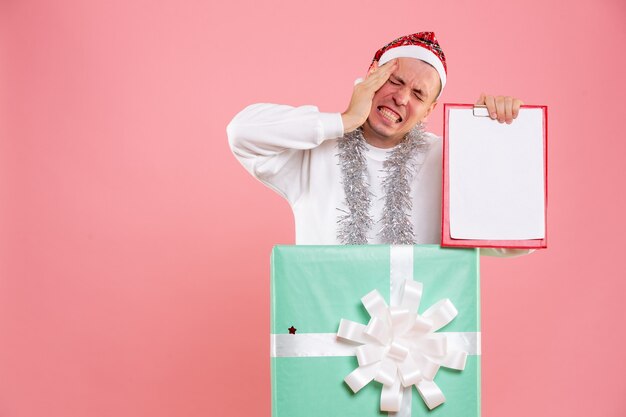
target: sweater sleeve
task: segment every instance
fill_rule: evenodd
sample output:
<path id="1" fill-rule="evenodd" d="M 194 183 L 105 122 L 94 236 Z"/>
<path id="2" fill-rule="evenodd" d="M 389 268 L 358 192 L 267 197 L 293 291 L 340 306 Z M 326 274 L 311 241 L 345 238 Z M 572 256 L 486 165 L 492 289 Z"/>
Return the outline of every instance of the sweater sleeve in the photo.
<path id="1" fill-rule="evenodd" d="M 259 103 L 248 106 L 234 117 L 227 127 L 227 133 L 231 150 L 247 171 L 284 197 L 292 204 L 298 199 L 302 192 L 308 185 L 308 173 L 310 150 L 318 146 L 325 140 L 343 136 L 343 126 L 340 113 L 321 113 L 316 106 L 293 107 L 285 105 Z"/>

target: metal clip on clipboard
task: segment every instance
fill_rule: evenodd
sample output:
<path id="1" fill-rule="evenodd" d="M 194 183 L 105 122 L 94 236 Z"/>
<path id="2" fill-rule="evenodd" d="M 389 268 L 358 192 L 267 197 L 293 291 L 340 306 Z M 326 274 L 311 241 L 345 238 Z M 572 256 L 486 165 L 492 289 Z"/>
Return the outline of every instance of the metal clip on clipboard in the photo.
<path id="1" fill-rule="evenodd" d="M 474 105 L 473 110 L 473 115 L 476 117 L 489 117 L 489 113 L 486 105 Z"/>

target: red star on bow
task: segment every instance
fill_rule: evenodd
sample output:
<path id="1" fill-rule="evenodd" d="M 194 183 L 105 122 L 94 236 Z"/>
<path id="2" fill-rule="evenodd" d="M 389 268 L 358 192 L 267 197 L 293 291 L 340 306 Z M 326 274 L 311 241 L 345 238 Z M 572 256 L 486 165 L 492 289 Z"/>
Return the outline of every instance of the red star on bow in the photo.
<path id="1" fill-rule="evenodd" d="M 290 334 L 294 334 L 295 336 L 297 329 L 293 326 L 292 326 L 288 329 L 289 333 Z"/>

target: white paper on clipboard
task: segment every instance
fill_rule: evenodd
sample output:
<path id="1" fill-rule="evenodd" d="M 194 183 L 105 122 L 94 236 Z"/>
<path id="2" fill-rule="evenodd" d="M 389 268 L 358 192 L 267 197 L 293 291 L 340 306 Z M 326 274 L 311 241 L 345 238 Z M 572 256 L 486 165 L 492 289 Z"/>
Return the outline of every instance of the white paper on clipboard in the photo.
<path id="1" fill-rule="evenodd" d="M 522 108 L 512 124 L 502 124 L 487 117 L 474 116 L 472 108 L 451 108 L 449 112 L 448 126 L 449 132 L 449 208 L 450 236 L 455 239 L 500 240 L 543 239 L 545 234 L 544 122 L 542 108 Z"/>

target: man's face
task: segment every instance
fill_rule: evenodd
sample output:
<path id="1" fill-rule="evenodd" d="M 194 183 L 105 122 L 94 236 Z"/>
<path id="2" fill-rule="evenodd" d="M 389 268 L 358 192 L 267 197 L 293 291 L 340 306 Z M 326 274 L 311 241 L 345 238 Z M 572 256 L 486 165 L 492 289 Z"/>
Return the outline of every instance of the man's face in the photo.
<path id="1" fill-rule="evenodd" d="M 440 80 L 437 71 L 430 65 L 420 60 L 411 58 L 398 58 L 398 66 L 383 86 L 375 93 L 369 116 L 363 127 L 365 137 L 370 144 L 383 148 L 392 147 L 399 143 L 412 128 L 430 114 L 436 105 L 436 99 L 440 89 Z"/>

